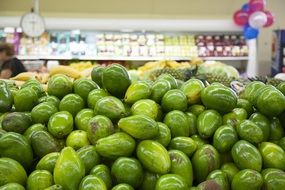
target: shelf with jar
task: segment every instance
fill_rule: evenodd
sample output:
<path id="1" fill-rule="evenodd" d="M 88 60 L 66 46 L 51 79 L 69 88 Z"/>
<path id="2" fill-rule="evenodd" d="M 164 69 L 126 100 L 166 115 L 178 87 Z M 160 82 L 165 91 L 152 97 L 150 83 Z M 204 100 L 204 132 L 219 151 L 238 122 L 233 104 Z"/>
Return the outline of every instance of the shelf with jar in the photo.
<path id="1" fill-rule="evenodd" d="M 143 61 L 167 59 L 178 60 L 189 60 L 193 57 L 201 57 L 206 60 L 221 60 L 242 61 L 248 59 L 248 48 L 244 39 L 241 33 L 219 34 L 211 33 L 203 34 L 199 33 L 183 32 L 162 33 L 156 32 L 95 32 L 74 30 L 70 31 L 48 31 L 38 38 L 30 38 L 15 29 L 14 31 L 6 32 L 0 29 L 0 39 L 14 44 L 18 54 L 18 58 L 24 60 L 69 60 L 73 59 L 86 60 L 118 60 Z"/>

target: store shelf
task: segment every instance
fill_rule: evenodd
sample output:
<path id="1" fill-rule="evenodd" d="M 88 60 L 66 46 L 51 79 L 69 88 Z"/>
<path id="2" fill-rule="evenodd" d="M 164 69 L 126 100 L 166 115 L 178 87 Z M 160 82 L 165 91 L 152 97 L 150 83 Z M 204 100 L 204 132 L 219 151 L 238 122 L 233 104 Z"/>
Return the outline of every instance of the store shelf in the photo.
<path id="1" fill-rule="evenodd" d="M 19 54 L 18 59 L 23 60 L 71 60 L 75 59 L 80 60 L 105 60 L 132 61 L 143 61 L 162 60 L 191 60 L 191 57 L 137 57 L 117 56 L 63 56 L 45 55 L 41 56 L 25 55 L 20 55 Z M 204 60 L 209 61 L 244 61 L 248 60 L 248 57 L 200 57 Z"/>

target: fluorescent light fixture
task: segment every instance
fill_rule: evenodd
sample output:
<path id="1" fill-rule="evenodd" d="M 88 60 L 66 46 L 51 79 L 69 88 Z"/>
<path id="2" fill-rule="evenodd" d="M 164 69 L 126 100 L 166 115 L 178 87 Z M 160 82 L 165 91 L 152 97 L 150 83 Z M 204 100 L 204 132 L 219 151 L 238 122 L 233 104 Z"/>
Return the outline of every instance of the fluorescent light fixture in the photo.
<path id="1" fill-rule="evenodd" d="M 77 35 L 75 34 L 80 34 L 82 32 L 79 30 L 73 30 L 72 29 L 71 34 Z"/>
<path id="2" fill-rule="evenodd" d="M 5 33 L 14 33 L 15 32 L 15 28 L 13 27 L 5 27 L 4 30 Z"/>

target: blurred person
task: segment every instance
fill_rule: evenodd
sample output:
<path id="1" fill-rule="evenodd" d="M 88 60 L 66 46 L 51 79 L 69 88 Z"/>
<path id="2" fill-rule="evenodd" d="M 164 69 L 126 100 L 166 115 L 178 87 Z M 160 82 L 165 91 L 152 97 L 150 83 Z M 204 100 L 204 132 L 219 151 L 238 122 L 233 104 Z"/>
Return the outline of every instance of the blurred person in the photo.
<path id="1" fill-rule="evenodd" d="M 21 62 L 20 60 L 15 57 L 14 58 L 15 52 L 14 47 L 12 44 L 6 43 L 0 43 L 0 78 L 4 79 L 8 79 L 15 76 L 19 74 L 19 73 L 26 72 L 26 70 L 24 66 Z"/>

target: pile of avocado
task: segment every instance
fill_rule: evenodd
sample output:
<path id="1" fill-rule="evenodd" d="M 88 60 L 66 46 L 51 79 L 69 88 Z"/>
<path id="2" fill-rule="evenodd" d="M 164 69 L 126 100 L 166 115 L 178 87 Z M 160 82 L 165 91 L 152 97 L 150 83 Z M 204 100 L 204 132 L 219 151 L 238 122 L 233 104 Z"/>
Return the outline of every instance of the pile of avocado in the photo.
<path id="1" fill-rule="evenodd" d="M 6 82 L 0 81 L 0 146 L 0 190 L 135 190 L 285 190 L 285 83 L 281 83 L 277 88 L 260 82 L 253 82 L 247 85 L 242 93 L 238 95 L 230 88 L 218 83 L 206 86 L 199 79 L 191 79 L 183 83 L 179 82 L 169 74 L 163 74 L 154 81 L 131 81 L 126 69 L 120 65 L 114 64 L 107 67 L 96 66 L 92 72 L 92 79 L 81 78 L 74 81 L 65 75 L 59 74 L 52 76 L 48 82 L 47 93 L 43 89 L 41 84 L 35 80 L 29 80 L 19 89 L 10 89 Z"/>

